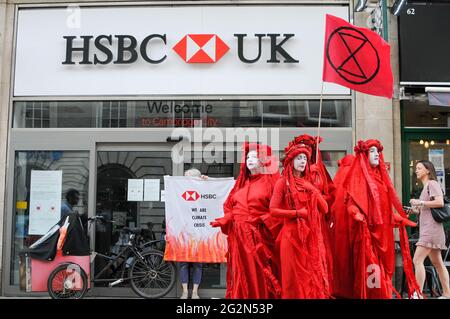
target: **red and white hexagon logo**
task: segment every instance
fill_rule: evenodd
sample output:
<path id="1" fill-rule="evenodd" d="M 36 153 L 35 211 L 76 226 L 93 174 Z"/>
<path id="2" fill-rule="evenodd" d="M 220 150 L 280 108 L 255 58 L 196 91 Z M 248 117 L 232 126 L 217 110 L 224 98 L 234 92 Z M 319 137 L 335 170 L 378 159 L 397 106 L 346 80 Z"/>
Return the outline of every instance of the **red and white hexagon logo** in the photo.
<path id="1" fill-rule="evenodd" d="M 182 198 L 187 201 L 195 201 L 199 199 L 200 195 L 195 191 L 186 191 L 182 194 Z"/>
<path id="2" fill-rule="evenodd" d="M 215 63 L 226 54 L 229 48 L 216 34 L 188 34 L 181 39 L 172 49 L 184 60 L 188 63 Z"/>

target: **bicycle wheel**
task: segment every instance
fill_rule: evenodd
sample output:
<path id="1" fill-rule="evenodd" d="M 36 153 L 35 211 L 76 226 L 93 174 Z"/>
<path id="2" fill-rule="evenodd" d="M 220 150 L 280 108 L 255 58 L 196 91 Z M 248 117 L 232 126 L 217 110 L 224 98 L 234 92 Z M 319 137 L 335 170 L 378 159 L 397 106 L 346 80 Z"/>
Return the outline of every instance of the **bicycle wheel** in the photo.
<path id="1" fill-rule="evenodd" d="M 48 279 L 47 286 L 50 297 L 54 299 L 81 299 L 85 294 L 87 290 L 87 278 L 86 274 L 82 268 L 78 265 L 74 263 L 66 263 L 60 265 L 54 270 L 53 270 Z"/>
<path id="2" fill-rule="evenodd" d="M 162 252 L 155 250 L 148 250 L 142 253 L 143 259 L 138 258 L 133 261 L 130 270 L 130 281 L 133 291 L 138 295 L 144 298 L 159 298 L 165 296 L 173 287 L 175 283 L 176 269 L 173 262 L 168 262 L 163 259 L 164 255 Z"/>

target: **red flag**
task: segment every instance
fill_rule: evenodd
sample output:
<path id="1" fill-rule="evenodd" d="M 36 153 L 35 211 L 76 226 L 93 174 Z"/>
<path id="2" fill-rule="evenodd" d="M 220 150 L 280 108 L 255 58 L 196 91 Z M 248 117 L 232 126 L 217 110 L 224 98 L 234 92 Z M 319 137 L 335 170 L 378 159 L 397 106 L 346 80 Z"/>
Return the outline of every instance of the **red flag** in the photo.
<path id="1" fill-rule="evenodd" d="M 374 32 L 366 28 L 360 28 L 355 26 L 340 18 L 326 14 L 326 29 L 324 51 L 323 81 L 336 83 L 354 90 L 372 95 L 381 96 L 392 98 L 393 92 L 393 77 L 390 62 L 390 45 Z"/>

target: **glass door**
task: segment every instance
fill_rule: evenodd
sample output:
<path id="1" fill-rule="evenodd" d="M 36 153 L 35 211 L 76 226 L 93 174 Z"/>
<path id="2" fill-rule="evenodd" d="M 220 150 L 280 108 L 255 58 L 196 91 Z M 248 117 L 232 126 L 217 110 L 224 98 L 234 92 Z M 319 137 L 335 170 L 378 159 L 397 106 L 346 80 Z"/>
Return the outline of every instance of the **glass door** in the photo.
<path id="1" fill-rule="evenodd" d="M 126 229 L 140 229 L 144 240 L 162 239 L 165 231 L 165 208 L 164 197 L 161 193 L 164 189 L 164 175 L 180 175 L 181 166 L 172 161 L 170 144 L 160 145 L 154 144 L 146 145 L 101 145 L 97 147 L 96 160 L 97 173 L 96 178 L 96 203 L 95 214 L 103 216 L 107 220 L 113 221 L 113 223 L 97 223 L 95 230 L 95 248 L 96 252 L 107 255 L 112 255 L 120 252 L 129 239 Z M 134 296 L 128 282 L 105 289 L 110 284 L 106 283 L 95 283 L 95 295 Z M 104 258 L 97 256 L 94 265 L 94 274 L 98 274 L 107 262 Z M 101 279 L 112 279 L 119 275 L 113 269 L 101 275 Z M 176 287 L 167 297 L 176 296 Z M 158 249 L 164 249 L 162 243 Z M 117 265 L 118 269 L 124 265 Z"/>

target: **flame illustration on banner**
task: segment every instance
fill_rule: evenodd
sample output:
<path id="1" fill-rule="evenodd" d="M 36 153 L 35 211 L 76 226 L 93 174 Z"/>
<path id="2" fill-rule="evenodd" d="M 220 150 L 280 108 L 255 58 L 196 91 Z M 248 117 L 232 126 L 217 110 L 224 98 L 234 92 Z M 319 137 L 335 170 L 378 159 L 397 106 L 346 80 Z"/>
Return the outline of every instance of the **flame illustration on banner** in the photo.
<path id="1" fill-rule="evenodd" d="M 214 237 L 201 240 L 196 239 L 192 237 L 186 238 L 180 234 L 177 239 L 175 236 L 166 236 L 166 240 L 167 242 L 164 257 L 165 260 L 180 261 L 198 262 L 221 263 L 226 262 L 226 258 L 227 246 L 226 237 L 218 233 Z"/>

